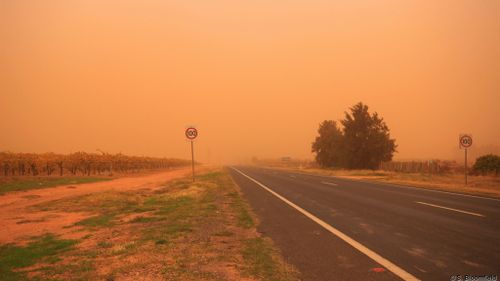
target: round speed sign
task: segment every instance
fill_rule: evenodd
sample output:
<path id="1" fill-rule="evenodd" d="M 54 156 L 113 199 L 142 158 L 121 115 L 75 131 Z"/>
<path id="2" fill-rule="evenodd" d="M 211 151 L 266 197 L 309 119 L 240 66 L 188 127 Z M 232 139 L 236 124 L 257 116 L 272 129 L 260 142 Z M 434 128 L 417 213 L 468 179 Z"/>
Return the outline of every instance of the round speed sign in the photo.
<path id="1" fill-rule="evenodd" d="M 197 137 L 198 133 L 197 129 L 193 127 L 190 127 L 186 129 L 185 133 L 186 137 L 190 140 L 194 140 Z"/>
<path id="2" fill-rule="evenodd" d="M 459 140 L 461 148 L 462 147 L 467 148 L 471 146 L 472 144 L 472 137 L 469 135 L 462 135 Z"/>

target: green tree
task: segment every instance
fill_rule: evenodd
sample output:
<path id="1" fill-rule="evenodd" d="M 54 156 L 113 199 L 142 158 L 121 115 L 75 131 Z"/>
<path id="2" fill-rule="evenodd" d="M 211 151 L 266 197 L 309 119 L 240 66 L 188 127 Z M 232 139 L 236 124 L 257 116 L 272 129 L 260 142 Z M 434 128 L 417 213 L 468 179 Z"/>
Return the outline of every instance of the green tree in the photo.
<path id="1" fill-rule="evenodd" d="M 341 130 L 337 126 L 336 122 L 331 120 L 324 120 L 320 125 L 318 130 L 319 136 L 315 140 L 312 145 L 312 152 L 316 153 L 316 161 L 320 166 L 325 167 L 342 167 L 344 159 L 343 150 L 343 135 Z"/>
<path id="2" fill-rule="evenodd" d="M 473 170 L 475 173 L 479 173 L 484 175 L 488 173 L 493 173 L 497 176 L 500 169 L 500 156 L 492 154 L 488 154 L 477 158 L 475 163 L 473 166 Z"/>
<path id="3" fill-rule="evenodd" d="M 350 109 L 351 112 L 345 112 L 345 119 L 341 121 L 343 128 L 345 151 L 347 156 L 346 168 L 355 169 L 377 169 L 382 161 L 390 161 L 396 149 L 395 140 L 390 138 L 389 128 L 383 120 L 376 112 L 371 115 L 368 111 L 368 106 L 360 102 Z"/>
<path id="4" fill-rule="evenodd" d="M 370 114 L 367 106 L 360 102 L 350 108 L 350 112 L 345 112 L 345 118 L 339 122 L 344 126 L 341 130 L 334 121 L 328 120 L 321 123 L 318 131 L 319 135 L 312 145 L 312 152 L 316 153 L 316 160 L 318 164 L 324 167 L 342 167 L 350 169 L 377 169 L 382 161 L 390 161 L 396 149 L 395 140 L 390 137 L 389 129 L 383 119 L 376 113 Z"/>

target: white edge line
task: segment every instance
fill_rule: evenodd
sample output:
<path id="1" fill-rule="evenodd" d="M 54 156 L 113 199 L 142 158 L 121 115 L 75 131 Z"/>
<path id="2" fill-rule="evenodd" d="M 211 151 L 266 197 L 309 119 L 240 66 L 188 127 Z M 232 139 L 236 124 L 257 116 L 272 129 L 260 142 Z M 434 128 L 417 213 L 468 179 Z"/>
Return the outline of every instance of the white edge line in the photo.
<path id="1" fill-rule="evenodd" d="M 384 258 L 375 252 L 366 247 L 330 225 L 320 219 L 272 190 L 263 184 L 242 172 L 236 168 L 230 167 L 239 173 L 255 183 L 298 211 L 327 230 L 347 243 L 356 249 L 381 265 L 399 277 L 404 280 L 420 280 L 404 270 L 390 261 Z"/>
<path id="2" fill-rule="evenodd" d="M 301 172 L 293 172 L 297 174 L 319 177 L 328 178 L 330 178 L 350 181 L 367 183 L 371 184 L 382 185 L 395 186 L 393 187 L 412 189 L 424 191 L 443 193 L 448 194 L 460 196 L 467 197 L 482 199 L 495 201 L 499 201 L 500 203 L 500 199 L 480 196 L 473 195 L 454 192 L 438 190 L 427 188 L 417 187 L 406 185 L 400 184 L 388 183 L 373 181 L 353 179 L 335 176 L 318 175 L 314 174 L 307 173 Z"/>
<path id="3" fill-rule="evenodd" d="M 322 181 L 321 183 L 324 184 L 333 186 L 337 186 L 339 185 L 335 183 Z"/>
<path id="4" fill-rule="evenodd" d="M 429 203 L 428 203 L 417 201 L 414 202 L 420 204 L 434 207 L 444 209 L 453 211 L 458 212 L 475 216 L 481 217 L 485 217 L 484 215 L 477 213 L 470 212 L 462 210 L 446 207 Z"/>

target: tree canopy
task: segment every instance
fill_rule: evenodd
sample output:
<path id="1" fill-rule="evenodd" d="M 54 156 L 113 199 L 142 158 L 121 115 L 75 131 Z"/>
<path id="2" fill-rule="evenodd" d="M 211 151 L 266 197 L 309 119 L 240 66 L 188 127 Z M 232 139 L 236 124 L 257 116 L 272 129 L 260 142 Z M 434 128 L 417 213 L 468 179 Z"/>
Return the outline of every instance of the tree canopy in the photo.
<path id="1" fill-rule="evenodd" d="M 350 108 L 350 112 L 345 112 L 345 117 L 340 122 L 342 128 L 338 127 L 336 122 L 331 120 L 326 120 L 321 123 L 318 130 L 318 135 L 312 145 L 312 152 L 316 153 L 316 160 L 318 164 L 324 167 L 339 167 L 351 169 L 376 169 L 382 161 L 390 161 L 396 149 L 395 139 L 391 139 L 388 127 L 382 118 L 376 113 L 370 114 L 368 110 L 368 106 L 360 102 Z"/>
<path id="2" fill-rule="evenodd" d="M 479 173 L 484 175 L 490 173 L 496 174 L 497 176 L 500 169 L 500 156 L 492 154 L 488 154 L 477 158 L 475 163 L 473 167 L 473 171 L 476 173 Z"/>

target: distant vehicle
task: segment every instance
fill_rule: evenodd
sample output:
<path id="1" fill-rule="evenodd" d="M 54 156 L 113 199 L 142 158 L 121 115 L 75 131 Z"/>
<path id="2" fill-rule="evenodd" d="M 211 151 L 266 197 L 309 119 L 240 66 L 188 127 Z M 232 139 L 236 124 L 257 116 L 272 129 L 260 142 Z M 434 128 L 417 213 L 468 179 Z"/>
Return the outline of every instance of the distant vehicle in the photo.
<path id="1" fill-rule="evenodd" d="M 290 162 L 291 161 L 291 157 L 285 156 L 286 157 L 281 157 L 281 161 L 284 162 Z"/>

